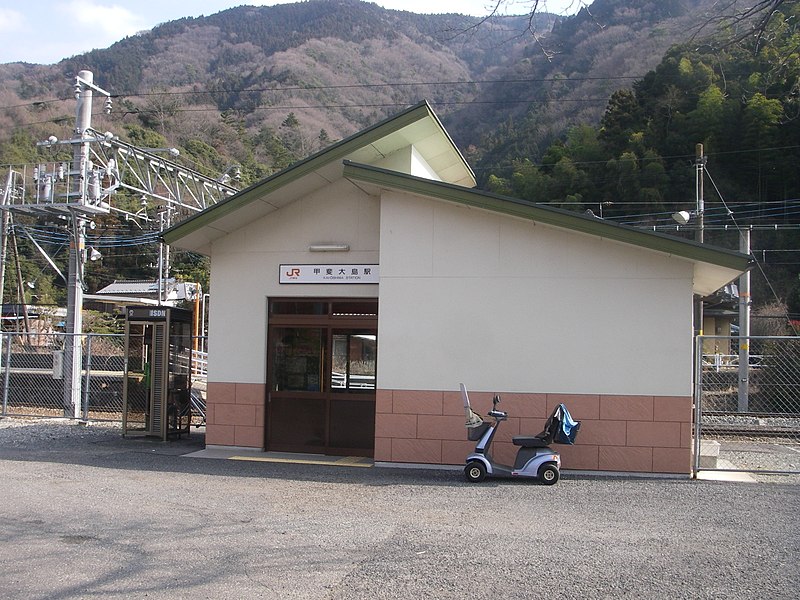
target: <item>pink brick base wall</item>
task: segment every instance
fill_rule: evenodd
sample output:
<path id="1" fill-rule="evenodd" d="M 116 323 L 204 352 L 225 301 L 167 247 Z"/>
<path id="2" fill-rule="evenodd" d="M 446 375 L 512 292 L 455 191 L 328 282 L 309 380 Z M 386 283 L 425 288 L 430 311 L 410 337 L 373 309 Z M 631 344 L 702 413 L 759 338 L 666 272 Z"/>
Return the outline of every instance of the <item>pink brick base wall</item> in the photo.
<path id="1" fill-rule="evenodd" d="M 501 409 L 509 412 L 509 420 L 503 423 L 493 444 L 493 454 L 500 463 L 512 464 L 517 449 L 510 441 L 517 434 L 535 434 L 542 430 L 546 419 L 558 403 L 564 403 L 575 419 L 583 422 L 575 446 L 557 445 L 562 457 L 562 467 L 566 469 L 632 472 L 689 474 L 691 469 L 692 397 L 536 394 L 502 393 Z M 462 399 L 459 392 L 392 390 L 379 390 L 377 394 L 375 461 L 444 464 L 463 464 L 465 458 L 474 448 L 474 442 L 467 442 Z M 491 392 L 470 392 L 472 409 L 484 416 L 491 407 Z"/>
<path id="2" fill-rule="evenodd" d="M 206 434 L 206 444 L 260 448 L 264 448 L 265 398 L 265 386 L 261 384 L 227 383 L 209 382 L 207 391 Z"/>

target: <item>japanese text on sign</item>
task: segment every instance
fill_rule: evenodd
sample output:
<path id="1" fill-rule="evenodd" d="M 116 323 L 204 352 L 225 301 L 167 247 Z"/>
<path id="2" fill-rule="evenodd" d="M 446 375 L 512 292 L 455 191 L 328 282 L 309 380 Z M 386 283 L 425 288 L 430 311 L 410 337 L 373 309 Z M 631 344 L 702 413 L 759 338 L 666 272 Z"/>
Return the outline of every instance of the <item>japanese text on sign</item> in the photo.
<path id="1" fill-rule="evenodd" d="M 330 283 L 373 284 L 379 282 L 379 265 L 280 265 L 280 284 L 301 283 Z"/>

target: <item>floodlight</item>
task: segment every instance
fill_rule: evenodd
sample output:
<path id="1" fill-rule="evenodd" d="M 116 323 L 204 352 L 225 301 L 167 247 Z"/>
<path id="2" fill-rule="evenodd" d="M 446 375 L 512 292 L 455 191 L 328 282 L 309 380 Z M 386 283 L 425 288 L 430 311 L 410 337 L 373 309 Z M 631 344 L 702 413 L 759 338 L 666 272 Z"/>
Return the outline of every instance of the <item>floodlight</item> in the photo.
<path id="1" fill-rule="evenodd" d="M 692 214 L 687 211 L 679 211 L 671 215 L 673 220 L 682 225 L 686 225 L 690 221 Z"/>

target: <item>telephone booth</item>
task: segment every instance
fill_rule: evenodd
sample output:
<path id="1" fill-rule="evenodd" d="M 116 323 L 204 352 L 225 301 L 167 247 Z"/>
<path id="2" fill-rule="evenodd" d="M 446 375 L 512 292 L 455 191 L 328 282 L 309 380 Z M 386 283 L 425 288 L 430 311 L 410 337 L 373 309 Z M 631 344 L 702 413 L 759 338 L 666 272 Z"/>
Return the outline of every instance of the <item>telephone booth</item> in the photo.
<path id="1" fill-rule="evenodd" d="M 123 383 L 123 436 L 136 434 L 161 438 L 166 441 L 170 437 L 189 433 L 191 423 L 192 311 L 162 306 L 130 306 L 126 309 L 125 338 L 125 375 Z"/>

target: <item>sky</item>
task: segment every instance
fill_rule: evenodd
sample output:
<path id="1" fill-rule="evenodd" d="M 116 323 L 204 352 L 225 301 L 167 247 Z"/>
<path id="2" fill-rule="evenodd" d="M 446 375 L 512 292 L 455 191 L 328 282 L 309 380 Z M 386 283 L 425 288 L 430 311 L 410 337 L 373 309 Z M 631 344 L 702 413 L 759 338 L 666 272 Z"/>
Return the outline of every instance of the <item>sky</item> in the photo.
<path id="1" fill-rule="evenodd" d="M 0 0 L 0 63 L 21 62 L 48 64 L 97 48 L 105 48 L 125 37 L 152 28 L 158 24 L 185 17 L 207 16 L 240 5 L 272 5 L 294 2 L 298 0 L 36 0 L 28 3 L 17 0 Z M 425 14 L 438 13 L 456 13 L 484 16 L 494 8 L 498 0 L 381 0 L 375 2 L 384 8 Z M 539 0 L 539 8 L 558 14 L 573 14 L 585 3 L 580 0 Z M 504 14 L 526 14 L 535 0 L 502 0 Z"/>

